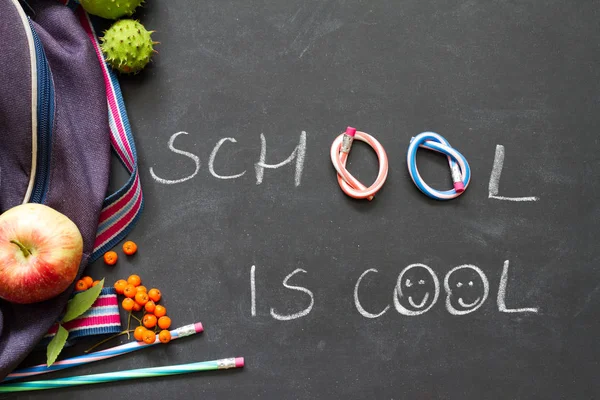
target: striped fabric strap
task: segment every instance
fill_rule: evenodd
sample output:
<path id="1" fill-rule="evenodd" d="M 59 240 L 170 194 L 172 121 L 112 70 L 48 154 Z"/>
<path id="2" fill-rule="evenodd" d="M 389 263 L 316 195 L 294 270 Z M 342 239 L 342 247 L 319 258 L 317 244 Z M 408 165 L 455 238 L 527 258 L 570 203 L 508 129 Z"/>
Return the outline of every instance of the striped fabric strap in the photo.
<path id="1" fill-rule="evenodd" d="M 91 308 L 79 317 L 62 325 L 69 333 L 69 341 L 79 337 L 104 334 L 116 333 L 121 331 L 121 323 L 118 305 L 117 293 L 113 287 L 102 288 L 100 295 Z M 56 333 L 59 325 L 55 323 L 44 337 L 42 344 L 48 343 Z"/>
<path id="2" fill-rule="evenodd" d="M 131 175 L 125 185 L 113 194 L 105 199 L 99 219 L 98 229 L 90 262 L 94 261 L 125 238 L 140 217 L 143 207 L 143 197 L 138 170 L 136 149 L 117 77 L 112 69 L 105 61 L 90 17 L 80 6 L 76 11 L 83 27 L 91 41 L 101 66 L 105 82 L 108 105 L 110 130 L 112 147 L 121 162 Z M 69 5 L 75 2 L 67 0 L 65 4 Z"/>

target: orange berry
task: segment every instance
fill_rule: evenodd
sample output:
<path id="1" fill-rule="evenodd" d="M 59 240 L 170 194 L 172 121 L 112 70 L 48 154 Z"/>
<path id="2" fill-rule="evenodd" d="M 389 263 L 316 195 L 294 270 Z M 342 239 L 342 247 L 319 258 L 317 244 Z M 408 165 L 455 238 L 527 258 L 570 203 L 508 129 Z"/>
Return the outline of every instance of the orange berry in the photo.
<path id="1" fill-rule="evenodd" d="M 145 310 L 150 313 L 154 313 L 153 312 L 155 309 L 155 303 L 151 300 L 149 300 L 145 305 Z"/>
<path id="2" fill-rule="evenodd" d="M 164 306 L 160 305 L 156 305 L 153 313 L 154 313 L 155 316 L 159 318 L 165 316 L 166 314 L 166 309 Z"/>
<path id="3" fill-rule="evenodd" d="M 141 311 L 143 306 L 134 301 L 133 311 L 136 312 L 137 312 Z"/>
<path id="4" fill-rule="evenodd" d="M 128 286 L 127 281 L 121 279 L 117 281 L 116 281 L 114 285 L 114 287 L 117 293 L 119 294 L 123 294 L 124 293 L 124 289 Z"/>
<path id="5" fill-rule="evenodd" d="M 135 296 L 135 300 L 139 305 L 144 306 L 149 300 L 147 293 L 138 291 Z"/>
<path id="6" fill-rule="evenodd" d="M 87 290 L 89 287 L 86 282 L 82 279 L 76 282 L 76 290 L 81 291 Z"/>
<path id="7" fill-rule="evenodd" d="M 157 288 L 152 288 L 148 293 L 149 298 L 156 303 L 157 302 L 159 302 L 161 298 L 161 294 L 160 290 L 156 289 Z"/>
<path id="8" fill-rule="evenodd" d="M 133 309 L 135 302 L 130 298 L 125 298 L 122 302 L 122 306 L 124 310 L 129 311 L 130 311 Z"/>
<path id="9" fill-rule="evenodd" d="M 169 328 L 171 324 L 171 319 L 167 316 L 163 316 L 158 319 L 158 327 L 164 330 Z"/>
<path id="10" fill-rule="evenodd" d="M 142 323 L 143 321 L 143 325 L 147 328 L 153 328 L 156 326 L 157 320 L 156 316 L 155 316 L 152 314 L 146 314 L 143 318 Z"/>
<path id="11" fill-rule="evenodd" d="M 168 343 L 171 339 L 171 335 L 169 331 L 167 330 L 162 330 L 159 334 L 159 340 L 163 343 Z"/>
<path id="12" fill-rule="evenodd" d="M 137 291 L 136 287 L 130 284 L 128 284 L 125 288 L 123 292 L 124 295 L 129 298 L 134 298 L 137 292 Z"/>
<path id="13" fill-rule="evenodd" d="M 117 253 L 113 251 L 108 251 L 110 252 L 105 253 L 103 257 L 104 261 L 107 265 L 115 265 L 118 259 L 118 257 Z"/>
<path id="14" fill-rule="evenodd" d="M 92 287 L 94 281 L 93 280 L 90 276 L 86 276 L 81 278 L 87 284 L 88 288 L 91 287 Z"/>
<path id="15" fill-rule="evenodd" d="M 92 287 L 97 285 L 101 282 L 98 280 L 94 281 L 93 282 L 91 286 L 92 286 Z"/>
<path id="16" fill-rule="evenodd" d="M 137 244 L 132 241 L 128 241 L 124 243 L 122 247 L 123 248 L 123 252 L 127 255 L 132 255 L 136 253 L 137 251 Z"/>
<path id="17" fill-rule="evenodd" d="M 144 332 L 147 330 L 146 328 L 142 326 L 139 326 L 135 329 L 134 334 L 134 338 L 138 341 L 142 341 Z"/>
<path id="18" fill-rule="evenodd" d="M 128 283 L 136 287 L 141 285 L 141 278 L 137 275 L 131 275 L 127 280 Z"/>
<path id="19" fill-rule="evenodd" d="M 150 330 L 147 330 L 143 333 L 142 338 L 143 342 L 147 344 L 151 344 L 155 342 L 156 338 L 156 333 Z"/>
<path id="20" fill-rule="evenodd" d="M 139 285 L 141 286 L 137 286 L 136 288 L 138 292 L 142 291 L 143 292 L 147 292 L 147 288 L 145 286 Z"/>

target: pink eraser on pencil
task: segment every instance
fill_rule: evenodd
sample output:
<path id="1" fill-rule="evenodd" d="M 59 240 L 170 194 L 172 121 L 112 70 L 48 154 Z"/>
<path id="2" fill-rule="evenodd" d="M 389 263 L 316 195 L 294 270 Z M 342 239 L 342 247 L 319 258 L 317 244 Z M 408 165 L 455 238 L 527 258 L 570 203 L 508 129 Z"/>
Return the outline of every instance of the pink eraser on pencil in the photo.
<path id="1" fill-rule="evenodd" d="M 235 360 L 235 364 L 236 368 L 239 368 L 244 366 L 244 358 L 242 357 L 236 357 Z"/>
<path id="2" fill-rule="evenodd" d="M 356 129 L 352 127 L 347 127 L 345 134 L 349 136 L 354 137 L 356 132 Z"/>
<path id="3" fill-rule="evenodd" d="M 454 188 L 457 193 L 461 193 L 465 190 L 463 182 L 454 182 Z"/>
<path id="4" fill-rule="evenodd" d="M 201 322 L 198 322 L 194 324 L 195 332 L 198 333 L 203 332 L 203 326 Z"/>

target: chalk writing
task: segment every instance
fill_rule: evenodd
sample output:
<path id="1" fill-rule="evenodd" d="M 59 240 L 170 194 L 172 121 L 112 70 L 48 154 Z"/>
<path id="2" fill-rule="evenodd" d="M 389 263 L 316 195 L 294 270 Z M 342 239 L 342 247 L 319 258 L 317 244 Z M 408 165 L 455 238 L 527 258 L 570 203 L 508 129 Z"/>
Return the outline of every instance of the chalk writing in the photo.
<path id="1" fill-rule="evenodd" d="M 261 149 L 259 161 L 255 164 L 256 176 L 256 184 L 258 185 L 262 183 L 264 174 L 264 168 L 273 169 L 280 168 L 296 159 L 295 174 L 295 186 L 300 186 L 306 150 L 306 131 L 301 132 L 299 143 L 288 158 L 280 163 L 271 165 L 266 163 L 266 140 L 263 134 L 260 135 L 261 141 Z"/>
<path id="2" fill-rule="evenodd" d="M 165 184 L 175 184 L 184 182 L 191 179 L 196 176 L 200 168 L 200 159 L 195 155 L 189 152 L 177 149 L 174 146 L 174 142 L 177 137 L 182 134 L 186 135 L 189 133 L 181 131 L 172 135 L 168 142 L 168 146 L 170 150 L 177 154 L 183 155 L 188 157 L 194 161 L 195 165 L 195 171 L 190 175 L 186 177 L 179 179 L 171 180 L 158 177 L 155 173 L 152 167 L 150 167 L 150 173 L 153 179 L 160 183 Z"/>
<path id="3" fill-rule="evenodd" d="M 446 275 L 444 281 L 444 287 L 447 293 L 446 300 L 446 307 L 449 313 L 455 315 L 464 315 L 476 311 L 487 299 L 489 292 L 489 283 L 486 276 L 481 269 L 473 265 L 461 265 L 450 270 Z M 479 280 L 475 279 L 469 274 L 469 270 L 473 271 L 478 274 Z M 452 281 L 453 285 L 451 286 L 450 278 L 453 274 L 459 277 Z M 452 301 L 455 296 L 459 300 L 455 303 Z M 478 296 L 479 290 L 483 291 L 482 296 Z M 471 298 L 471 300 L 465 300 L 465 298 Z"/>
<path id="4" fill-rule="evenodd" d="M 379 317 L 389 310 L 390 306 L 388 304 L 384 309 L 384 310 L 377 314 L 370 313 L 363 308 L 360 302 L 358 295 L 358 291 L 360 284 L 362 280 L 368 273 L 373 272 L 378 273 L 378 269 L 372 269 L 365 270 L 358 279 L 355 286 L 354 291 L 354 299 L 355 305 L 360 314 L 367 318 L 375 318 Z"/>
<path id="5" fill-rule="evenodd" d="M 280 168 L 290 163 L 295 160 L 294 185 L 299 186 L 301 182 L 305 160 L 307 141 L 307 135 L 305 131 L 302 131 L 297 145 L 288 158 L 277 164 L 267 164 L 266 159 L 267 155 L 266 144 L 266 139 L 264 134 L 260 133 L 261 147 L 260 153 L 258 161 L 254 165 L 256 176 L 256 184 L 260 185 L 263 181 L 265 169 L 275 169 Z M 198 173 L 200 169 L 200 158 L 196 155 L 190 152 L 178 149 L 174 147 L 174 141 L 180 135 L 189 133 L 181 131 L 171 136 L 168 142 L 168 148 L 174 153 L 185 156 L 194 161 L 195 169 L 192 174 L 182 178 L 176 179 L 168 179 L 158 176 L 155 171 L 154 167 L 150 167 L 149 171 L 152 178 L 157 182 L 163 184 L 178 184 L 189 180 L 195 177 Z M 232 137 L 226 137 L 219 140 L 211 152 L 209 157 L 208 168 L 211 175 L 216 178 L 224 180 L 235 179 L 245 176 L 246 170 L 236 174 L 228 175 L 222 175 L 216 172 L 214 167 L 215 161 L 219 151 L 225 142 L 237 143 L 236 139 Z"/>
<path id="6" fill-rule="evenodd" d="M 408 265 L 399 274 L 393 290 L 393 304 L 397 312 L 402 315 L 412 317 L 424 314 L 433 308 L 438 301 L 441 289 L 440 282 L 435 271 L 425 264 L 416 263 Z M 479 267 L 469 264 L 465 264 L 453 268 L 446 273 L 443 282 L 446 297 L 444 306 L 447 312 L 452 315 L 459 316 L 472 313 L 479 309 L 486 301 L 489 295 L 490 287 L 487 276 Z M 305 287 L 292 285 L 288 283 L 293 276 L 299 273 L 307 273 L 305 269 L 297 268 L 283 279 L 283 286 L 288 289 L 302 292 L 310 296 L 310 303 L 308 307 L 293 314 L 285 315 L 276 312 L 274 307 L 270 309 L 271 317 L 277 320 L 286 321 L 300 318 L 309 314 L 312 310 L 315 303 L 315 298 L 312 291 Z M 507 287 L 509 260 L 505 260 L 503 267 L 497 294 L 497 303 L 498 311 L 508 313 L 538 313 L 538 307 L 507 309 L 505 302 Z M 359 298 L 359 290 L 363 281 L 368 274 L 380 272 L 376 269 L 371 268 L 364 271 L 358 278 L 354 286 L 353 295 L 354 305 L 359 314 L 365 318 L 374 319 L 381 317 L 390 309 L 389 303 L 378 313 L 365 310 Z M 256 289 L 255 274 L 256 268 L 253 264 L 250 270 L 251 300 L 251 315 L 256 317 Z"/>
<path id="7" fill-rule="evenodd" d="M 252 316 L 256 316 L 256 293 L 255 274 L 255 269 L 256 269 L 255 265 L 252 265 L 251 270 L 251 314 Z"/>
<path id="8" fill-rule="evenodd" d="M 299 286 L 289 285 L 288 282 L 291 277 L 300 272 L 307 273 L 305 269 L 298 268 L 284 278 L 283 282 L 283 286 L 289 289 L 294 290 L 300 291 L 309 295 L 311 300 L 309 306 L 303 310 L 293 314 L 287 315 L 282 315 L 277 313 L 274 308 L 271 308 L 270 313 L 273 318 L 282 321 L 287 321 L 296 319 L 308 315 L 311 311 L 313 307 L 314 303 L 314 297 L 313 293 L 309 290 L 303 287 Z"/>
<path id="9" fill-rule="evenodd" d="M 519 313 L 528 312 L 537 313 L 539 308 L 524 308 L 508 309 L 505 303 L 505 299 L 507 287 L 508 274 L 509 260 L 505 260 L 504 264 L 499 287 L 497 298 L 497 303 L 499 311 L 509 313 Z"/>
<path id="10" fill-rule="evenodd" d="M 492 199 L 511 201 L 521 202 L 536 201 L 540 199 L 534 196 L 524 197 L 514 197 L 498 196 L 499 190 L 499 184 L 504 162 L 505 153 L 504 146 L 500 145 L 497 145 L 496 148 L 494 161 L 492 171 L 490 177 L 488 189 L 489 195 L 488 197 Z"/>
<path id="11" fill-rule="evenodd" d="M 412 316 L 420 315 L 430 310 L 437 301 L 440 291 L 440 287 L 438 277 L 430 267 L 423 264 L 411 264 L 402 270 L 398 277 L 397 283 L 394 292 L 393 300 L 396 310 L 403 315 Z M 408 301 L 408 306 L 403 305 L 400 300 L 407 297 Z M 420 295 L 422 299 L 417 303 L 412 296 Z M 432 300 L 429 305 L 425 307 L 430 299 Z M 412 273 L 411 278 L 405 277 Z M 432 292 L 433 296 L 429 297 Z M 404 285 L 404 292 L 402 288 Z"/>
<path id="12" fill-rule="evenodd" d="M 225 176 L 217 174 L 214 169 L 214 163 L 217 153 L 222 145 L 225 141 L 229 141 L 233 143 L 238 142 L 233 138 L 223 138 L 217 143 L 210 155 L 209 162 L 209 172 L 215 177 L 221 179 L 233 179 L 238 178 L 242 176 L 246 173 L 246 170 L 238 174 Z"/>
<path id="13" fill-rule="evenodd" d="M 286 159 L 276 164 L 269 164 L 266 162 L 267 154 L 267 147 L 265 135 L 261 133 L 260 138 L 261 146 L 258 160 L 254 165 L 257 186 L 263 183 L 265 169 L 277 169 L 292 163 L 295 159 L 294 180 L 294 184 L 296 187 L 300 186 L 305 163 L 307 143 L 307 135 L 305 131 L 302 131 L 299 138 L 298 144 Z M 488 198 L 492 199 L 519 202 L 528 202 L 540 200 L 537 196 L 515 197 L 499 196 L 499 190 L 500 180 L 503 168 L 505 153 L 504 145 L 496 145 L 495 156 L 488 187 Z M 187 132 L 181 131 L 176 133 L 171 136 L 168 142 L 168 148 L 174 153 L 185 156 L 194 162 L 195 168 L 193 173 L 182 178 L 176 179 L 169 179 L 158 176 L 155 171 L 154 167 L 150 167 L 149 171 L 152 178 L 157 182 L 163 184 L 176 184 L 185 182 L 193 178 L 198 174 L 201 165 L 199 157 L 193 153 L 175 148 L 174 142 L 177 137 L 183 134 L 188 135 Z M 220 138 L 209 155 L 208 168 L 211 175 L 217 179 L 226 180 L 236 179 L 245 175 L 247 171 L 245 170 L 235 174 L 227 175 L 222 175 L 216 172 L 214 166 L 216 158 L 221 148 L 225 142 L 237 143 L 236 139 L 232 137 Z"/>

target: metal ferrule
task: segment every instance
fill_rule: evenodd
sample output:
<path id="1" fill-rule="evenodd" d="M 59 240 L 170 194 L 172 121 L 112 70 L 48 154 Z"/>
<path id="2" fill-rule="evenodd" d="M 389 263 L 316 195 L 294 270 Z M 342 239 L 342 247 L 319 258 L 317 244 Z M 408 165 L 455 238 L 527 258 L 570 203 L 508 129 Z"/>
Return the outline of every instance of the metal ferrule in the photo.
<path id="1" fill-rule="evenodd" d="M 453 183 L 462 182 L 462 175 L 460 169 L 456 163 L 451 167 L 451 172 Z"/>
<path id="2" fill-rule="evenodd" d="M 344 134 L 343 137 L 341 149 L 341 152 L 348 153 L 350 151 L 354 138 L 348 135 Z"/>
<path id="3" fill-rule="evenodd" d="M 236 367 L 236 363 L 235 358 L 226 358 L 228 359 L 224 359 L 218 360 L 217 365 L 218 369 L 225 369 L 234 368 Z"/>
<path id="4" fill-rule="evenodd" d="M 194 324 L 190 324 L 176 329 L 175 331 L 176 331 L 179 337 L 183 337 L 192 335 L 196 333 L 196 332 Z"/>

